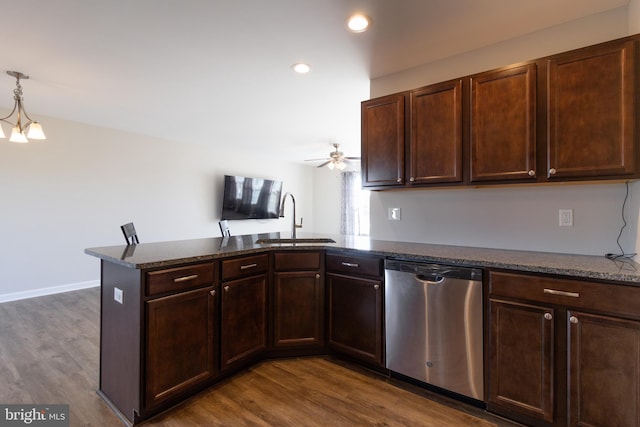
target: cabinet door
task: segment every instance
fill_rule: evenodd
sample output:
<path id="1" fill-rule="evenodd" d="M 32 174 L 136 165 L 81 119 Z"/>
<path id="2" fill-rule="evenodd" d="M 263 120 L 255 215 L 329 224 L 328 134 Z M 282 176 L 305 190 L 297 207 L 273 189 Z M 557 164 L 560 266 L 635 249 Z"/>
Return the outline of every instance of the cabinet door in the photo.
<path id="1" fill-rule="evenodd" d="M 514 180 L 536 180 L 536 64 L 529 64 L 503 70 L 487 72 L 474 76 L 471 81 L 471 142 L 470 177 L 471 182 Z"/>
<path id="2" fill-rule="evenodd" d="M 335 350 L 369 363 L 379 366 L 383 366 L 382 315 L 382 285 L 380 280 L 371 280 L 334 274 L 327 274 L 327 280 L 329 291 L 328 301 L 329 329 L 329 345 Z"/>
<path id="3" fill-rule="evenodd" d="M 550 308 L 492 299 L 490 303 L 489 385 L 488 396 L 489 409 L 498 412 L 500 408 L 552 423 L 554 416 L 553 399 L 554 395 L 553 382 L 553 351 L 554 311 Z"/>
<path id="4" fill-rule="evenodd" d="M 215 291 L 214 286 L 151 300 L 146 303 L 147 329 L 146 354 L 146 388 L 145 405 L 149 408 L 211 379 L 217 374 L 217 346 L 214 345 Z"/>
<path id="5" fill-rule="evenodd" d="M 240 365 L 245 361 L 250 361 L 253 357 L 266 349 L 267 345 L 267 278 L 266 274 L 259 275 L 223 283 L 221 295 L 221 366 L 223 370 Z"/>
<path id="6" fill-rule="evenodd" d="M 321 276 L 319 271 L 281 272 L 274 273 L 273 295 L 274 301 L 273 331 L 275 348 L 318 346 L 323 346 L 323 328 L 324 292 Z"/>
<path id="7" fill-rule="evenodd" d="M 576 312 L 569 312 L 568 322 L 569 368 L 569 414 L 571 426 L 640 426 L 640 322 Z"/>
<path id="8" fill-rule="evenodd" d="M 398 94 L 363 102 L 361 106 L 362 131 L 361 138 L 362 172 L 363 186 L 367 187 L 404 185 L 405 132 L 404 95 Z"/>
<path id="9" fill-rule="evenodd" d="M 548 177 L 552 179 L 579 177 L 609 177 L 633 175 L 637 170 L 636 124 L 637 120 L 635 45 L 634 40 L 604 44 L 553 58 L 548 61 Z"/>
<path id="10" fill-rule="evenodd" d="M 461 182 L 463 178 L 462 173 L 462 80 L 456 80 L 434 85 L 411 92 L 410 97 L 411 112 L 410 117 L 411 128 L 409 162 L 409 182 L 413 184 L 428 183 Z"/>

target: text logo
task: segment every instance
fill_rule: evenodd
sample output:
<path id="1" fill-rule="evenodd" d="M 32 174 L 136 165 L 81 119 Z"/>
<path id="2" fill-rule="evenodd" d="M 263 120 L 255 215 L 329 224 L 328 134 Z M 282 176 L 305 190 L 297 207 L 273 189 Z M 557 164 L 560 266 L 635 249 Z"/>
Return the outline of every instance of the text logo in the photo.
<path id="1" fill-rule="evenodd" d="M 0 427 L 30 426 L 43 427 L 69 427 L 69 405 L 65 404 L 47 405 L 36 405 L 20 404 L 0 405 Z"/>

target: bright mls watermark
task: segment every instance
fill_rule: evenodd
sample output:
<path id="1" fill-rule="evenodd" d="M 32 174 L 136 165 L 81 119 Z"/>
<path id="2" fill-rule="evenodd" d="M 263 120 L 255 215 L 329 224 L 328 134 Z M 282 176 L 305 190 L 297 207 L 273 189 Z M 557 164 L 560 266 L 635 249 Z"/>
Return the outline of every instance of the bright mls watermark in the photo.
<path id="1" fill-rule="evenodd" d="M 42 405 L 16 404 L 4 405 L 0 404 L 0 427 L 30 426 L 45 427 L 69 427 L 69 404 Z"/>

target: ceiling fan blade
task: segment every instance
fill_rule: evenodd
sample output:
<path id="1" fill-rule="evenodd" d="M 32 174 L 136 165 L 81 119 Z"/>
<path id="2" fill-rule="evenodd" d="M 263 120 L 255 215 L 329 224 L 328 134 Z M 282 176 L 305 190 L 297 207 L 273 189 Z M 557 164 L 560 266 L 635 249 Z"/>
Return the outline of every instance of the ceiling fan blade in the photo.
<path id="1" fill-rule="evenodd" d="M 327 161 L 317 166 L 319 168 L 321 168 L 328 164 L 332 162 L 332 160 L 328 160 L 330 161 Z"/>
<path id="2" fill-rule="evenodd" d="M 332 160 L 328 158 L 319 158 L 317 159 L 307 159 L 303 161 L 323 161 Z"/>
<path id="3" fill-rule="evenodd" d="M 359 160 L 362 158 L 360 157 L 351 157 L 347 156 L 349 157 L 343 157 L 343 159 L 354 160 Z"/>

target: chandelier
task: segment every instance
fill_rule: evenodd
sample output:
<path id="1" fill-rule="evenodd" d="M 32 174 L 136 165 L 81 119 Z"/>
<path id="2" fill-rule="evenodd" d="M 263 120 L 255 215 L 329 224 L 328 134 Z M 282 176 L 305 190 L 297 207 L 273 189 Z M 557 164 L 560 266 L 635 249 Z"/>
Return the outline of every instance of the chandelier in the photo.
<path id="1" fill-rule="evenodd" d="M 11 142 L 24 143 L 28 143 L 28 138 L 40 140 L 47 139 L 40 124 L 29 117 L 24 108 L 23 103 L 23 99 L 22 86 L 19 84 L 21 79 L 25 80 L 30 77 L 18 71 L 7 71 L 7 74 L 16 78 L 16 87 L 13 92 L 14 94 L 14 105 L 13 109 L 9 115 L 0 119 L 0 120 L 12 126 L 12 131 L 9 139 Z M 6 137 L 0 125 L 0 138 L 6 138 Z M 13 121 L 9 120 L 15 113 L 17 113 L 17 117 Z M 23 124 L 23 118 L 27 120 Z"/>

